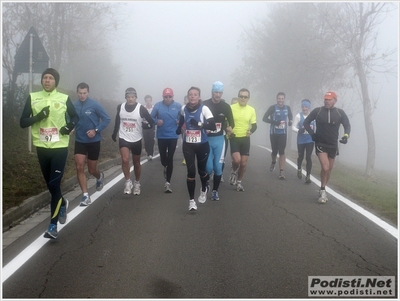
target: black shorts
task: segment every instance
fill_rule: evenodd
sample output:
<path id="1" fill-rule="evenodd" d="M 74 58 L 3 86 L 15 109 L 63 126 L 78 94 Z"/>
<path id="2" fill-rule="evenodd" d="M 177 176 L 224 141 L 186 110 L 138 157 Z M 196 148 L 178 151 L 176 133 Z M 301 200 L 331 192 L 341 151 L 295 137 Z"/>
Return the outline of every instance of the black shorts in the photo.
<path id="1" fill-rule="evenodd" d="M 270 134 L 270 140 L 272 151 L 272 153 L 275 157 L 279 152 L 279 155 L 284 155 L 285 153 L 286 144 L 287 140 L 287 134 Z"/>
<path id="2" fill-rule="evenodd" d="M 315 147 L 317 156 L 319 152 L 320 153 L 327 153 L 329 158 L 335 159 L 336 156 L 339 155 L 338 149 L 336 148 L 331 148 L 323 146 L 316 145 Z"/>
<path id="3" fill-rule="evenodd" d="M 249 156 L 250 146 L 250 137 L 246 137 L 248 136 L 244 137 L 233 137 L 228 140 L 230 140 L 230 144 L 231 154 L 232 154 L 239 151 L 240 155 Z"/>
<path id="4" fill-rule="evenodd" d="M 89 143 L 82 143 L 75 141 L 75 147 L 74 154 L 79 154 L 86 155 L 89 160 L 93 160 L 94 161 L 98 160 L 100 151 L 100 141 Z"/>
<path id="5" fill-rule="evenodd" d="M 142 152 L 142 139 L 138 141 L 134 142 L 129 142 L 123 139 L 119 138 L 119 148 L 126 147 L 130 150 L 133 155 L 138 155 L 140 156 Z"/>

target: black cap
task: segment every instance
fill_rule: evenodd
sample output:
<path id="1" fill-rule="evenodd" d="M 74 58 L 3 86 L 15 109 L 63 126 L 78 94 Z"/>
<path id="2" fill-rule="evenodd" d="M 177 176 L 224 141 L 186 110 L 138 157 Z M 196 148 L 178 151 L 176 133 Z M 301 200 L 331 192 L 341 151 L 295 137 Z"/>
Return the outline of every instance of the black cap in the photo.
<path id="1" fill-rule="evenodd" d="M 44 75 L 47 74 L 51 74 L 55 79 L 55 86 L 57 87 L 59 83 L 60 77 L 59 73 L 55 69 L 51 68 L 47 68 L 42 74 L 41 80 L 43 80 Z"/>

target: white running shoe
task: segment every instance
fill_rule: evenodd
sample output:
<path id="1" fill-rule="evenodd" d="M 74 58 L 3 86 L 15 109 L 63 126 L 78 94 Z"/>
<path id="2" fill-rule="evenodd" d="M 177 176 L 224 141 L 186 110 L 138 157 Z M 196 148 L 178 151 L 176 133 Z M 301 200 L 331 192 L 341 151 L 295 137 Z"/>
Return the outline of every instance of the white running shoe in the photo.
<path id="1" fill-rule="evenodd" d="M 135 181 L 134 186 L 133 194 L 136 195 L 140 195 L 141 192 L 140 187 L 141 186 L 139 182 Z"/>
<path id="2" fill-rule="evenodd" d="M 172 193 L 172 189 L 170 187 L 170 183 L 168 182 L 166 182 L 164 188 L 165 186 L 165 193 Z"/>
<path id="3" fill-rule="evenodd" d="M 124 190 L 124 194 L 131 194 L 132 192 L 133 185 L 131 180 L 127 181 L 126 181 Z"/>
<path id="4" fill-rule="evenodd" d="M 320 198 L 319 196 L 318 202 L 322 204 L 326 203 L 328 200 L 328 199 L 327 195 L 326 190 L 320 190 L 319 192 Z"/>
<path id="5" fill-rule="evenodd" d="M 197 210 L 197 206 L 195 201 L 194 200 L 190 200 L 189 203 L 189 211 L 195 211 Z"/>
<path id="6" fill-rule="evenodd" d="M 229 180 L 230 185 L 236 185 L 236 181 L 237 173 L 235 172 L 231 172 L 231 174 Z"/>
<path id="7" fill-rule="evenodd" d="M 241 183 L 242 182 L 237 182 L 236 190 L 239 191 L 245 191 Z"/>
<path id="8" fill-rule="evenodd" d="M 89 195 L 84 195 L 83 194 L 82 199 L 80 203 L 80 206 L 87 206 L 91 204 L 91 200 Z"/>
<path id="9" fill-rule="evenodd" d="M 201 203 L 205 203 L 207 199 L 207 193 L 208 192 L 207 188 L 205 192 L 202 191 L 202 189 L 200 189 L 200 196 L 198 198 L 198 202 Z"/>

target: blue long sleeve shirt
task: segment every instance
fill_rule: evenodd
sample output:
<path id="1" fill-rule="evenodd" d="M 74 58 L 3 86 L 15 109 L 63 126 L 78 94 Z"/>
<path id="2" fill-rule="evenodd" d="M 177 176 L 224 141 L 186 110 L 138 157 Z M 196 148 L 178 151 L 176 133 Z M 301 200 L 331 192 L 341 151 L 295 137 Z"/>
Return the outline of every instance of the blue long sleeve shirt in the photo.
<path id="1" fill-rule="evenodd" d="M 156 135 L 158 139 L 178 139 L 179 136 L 175 133 L 178 126 L 178 123 L 180 118 L 181 104 L 174 101 L 169 105 L 167 105 L 162 101 L 155 104 L 153 109 L 151 115 L 157 126 L 157 130 Z M 160 127 L 158 124 L 158 120 L 162 120 L 163 123 Z"/>
<path id="2" fill-rule="evenodd" d="M 100 103 L 92 99 L 88 98 L 84 101 L 78 100 L 74 102 L 74 106 L 77 113 L 79 117 L 79 121 L 75 128 L 75 141 L 82 143 L 89 143 L 96 142 L 101 140 L 101 131 L 107 127 L 111 120 L 109 116 L 105 110 Z M 94 129 L 98 129 L 94 138 L 89 138 L 87 135 L 87 131 Z"/>

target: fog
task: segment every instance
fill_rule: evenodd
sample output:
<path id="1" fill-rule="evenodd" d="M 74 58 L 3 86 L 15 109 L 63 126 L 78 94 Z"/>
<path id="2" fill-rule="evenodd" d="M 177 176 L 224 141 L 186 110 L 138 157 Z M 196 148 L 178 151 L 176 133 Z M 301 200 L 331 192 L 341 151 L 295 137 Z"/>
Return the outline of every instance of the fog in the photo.
<path id="1" fill-rule="evenodd" d="M 128 4 L 130 17 L 124 24 L 125 30 L 119 32 L 113 44 L 116 62 L 122 66 L 123 77 L 119 89 L 120 101 L 123 101 L 124 90 L 131 85 L 138 91 L 138 101 L 143 103 L 143 99 L 146 94 L 153 95 L 153 103 L 162 100 L 161 94 L 164 88 L 169 87 L 175 91 L 175 101 L 182 102 L 190 86 L 199 86 L 202 91 L 202 99 L 210 99 L 212 83 L 218 80 L 223 82 L 225 86 L 223 98 L 228 101 L 235 97 L 240 87 L 234 87 L 231 83 L 231 75 L 241 63 L 243 53 L 239 50 L 240 38 L 253 22 L 265 18 L 269 3 L 260 1 L 248 2 L 241 1 L 219 2 L 204 1 L 190 2 L 132 2 Z M 375 169 L 398 171 L 398 78 L 377 74 L 375 80 L 379 83 L 371 87 L 371 98 L 379 98 L 373 116 L 377 148 Z M 363 112 L 352 115 L 351 119 L 352 131 L 349 143 L 345 146 L 341 146 L 338 161 L 365 166 L 367 151 L 367 145 Z M 384 21 L 382 33 L 393 33 L 380 35 L 378 41 L 383 48 L 395 48 L 398 44 L 398 13 Z M 259 130 L 253 142 L 269 146 L 268 127 L 262 122 L 261 118 L 267 106 L 258 108 L 258 118 Z M 270 103 L 276 95 L 265 95 L 265 102 Z M 320 100 L 315 100 L 315 106 L 322 105 L 322 96 Z M 291 146 L 295 148 L 294 136 Z"/>
<path id="2" fill-rule="evenodd" d="M 237 94 L 238 89 L 230 85 L 231 75 L 241 62 L 241 54 L 238 49 L 238 44 L 242 33 L 257 16 L 262 16 L 261 12 L 266 12 L 268 5 L 264 2 L 212 2 L 208 1 L 188 2 L 171 2 L 150 2 L 131 2 L 131 19 L 124 24 L 129 28 L 124 30 L 124 38 L 118 38 L 119 43 L 115 45 L 116 51 L 116 59 L 123 67 L 123 78 L 120 88 L 120 94 L 123 101 L 124 89 L 129 86 L 133 86 L 138 92 L 138 100 L 143 101 L 145 94 L 151 94 L 156 101 L 162 100 L 162 90 L 167 87 L 173 88 L 176 101 L 183 102 L 184 97 L 191 86 L 198 86 L 201 90 L 203 99 L 211 98 L 211 89 L 212 83 L 218 80 L 225 84 L 224 99 L 229 100 Z"/>

